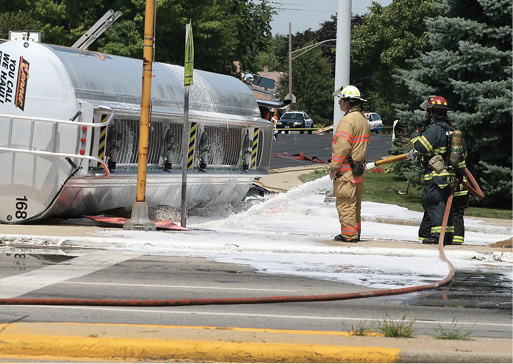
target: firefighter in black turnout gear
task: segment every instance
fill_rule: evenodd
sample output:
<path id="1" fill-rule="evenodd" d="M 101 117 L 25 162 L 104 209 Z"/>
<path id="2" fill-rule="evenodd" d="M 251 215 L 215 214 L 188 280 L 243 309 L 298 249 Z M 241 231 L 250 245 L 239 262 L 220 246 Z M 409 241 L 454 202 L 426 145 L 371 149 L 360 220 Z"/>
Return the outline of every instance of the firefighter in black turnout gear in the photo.
<path id="1" fill-rule="evenodd" d="M 425 244 L 437 244 L 440 236 L 446 205 L 456 178 L 461 179 L 465 173 L 465 166 L 466 146 L 459 131 L 454 132 L 447 115 L 449 108 L 446 100 L 439 96 L 431 96 L 420 105 L 427 112 L 423 121 L 425 130 L 418 130 L 412 133 L 410 137 L 413 149 L 408 152 L 408 160 L 417 159 L 423 169 L 424 190 L 422 198 L 422 205 L 424 209 L 424 215 L 419 230 L 419 240 Z M 453 240 L 455 230 L 453 222 L 453 212 L 452 210 L 448 220 L 444 241 L 444 245 L 459 244 L 463 243 L 463 237 Z M 452 133 L 455 141 L 459 137 L 459 150 L 454 149 L 451 143 Z M 463 224 L 463 211 L 459 212 L 458 223 Z M 464 227 L 459 227 L 458 235 L 464 235 L 460 232 Z M 456 151 L 456 155 L 450 154 Z"/>

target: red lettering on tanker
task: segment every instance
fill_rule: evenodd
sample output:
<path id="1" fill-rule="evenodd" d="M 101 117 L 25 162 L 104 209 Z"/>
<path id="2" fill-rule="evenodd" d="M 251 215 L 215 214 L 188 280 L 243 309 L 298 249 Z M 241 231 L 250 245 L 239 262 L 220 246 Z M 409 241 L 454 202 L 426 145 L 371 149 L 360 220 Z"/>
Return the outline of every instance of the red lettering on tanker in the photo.
<path id="1" fill-rule="evenodd" d="M 25 100 L 27 84 L 29 76 L 29 63 L 21 56 L 20 58 L 17 83 L 15 103 L 15 107 L 20 108 L 18 109 L 24 110 L 25 104 Z"/>

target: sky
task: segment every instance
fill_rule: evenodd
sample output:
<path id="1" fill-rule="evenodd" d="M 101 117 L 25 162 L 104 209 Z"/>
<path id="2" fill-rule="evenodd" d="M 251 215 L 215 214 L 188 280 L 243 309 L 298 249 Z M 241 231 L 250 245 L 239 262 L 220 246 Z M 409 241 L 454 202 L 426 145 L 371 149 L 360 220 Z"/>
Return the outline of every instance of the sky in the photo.
<path id="1" fill-rule="evenodd" d="M 389 289 L 431 283 L 444 278 L 449 272 L 448 264 L 440 259 L 437 246 L 433 244 L 432 249 L 415 249 L 418 228 L 423 214 L 393 205 L 365 202 L 362 206 L 362 240 L 382 242 L 373 247 L 357 244 L 335 244 L 332 238 L 341 232 L 334 203 L 325 202 L 326 191 L 331 191 L 332 185 L 329 175 L 294 188 L 287 192 L 248 199 L 243 206 L 231 208 L 215 208 L 191 212 L 187 219 L 187 226 L 191 231 L 157 231 L 149 232 L 122 230 L 101 230 L 96 237 L 66 238 L 66 247 L 107 249 L 118 253 L 202 257 L 220 262 L 250 266 L 258 272 L 298 276 L 351 283 L 373 288 Z M 500 272 L 511 287 L 513 252 L 498 259 L 490 253 L 480 253 L 472 249 L 446 250 L 446 255 L 456 269 Z M 465 217 L 466 229 L 465 244 L 472 246 L 487 245 L 507 239 L 512 235 L 512 227 L 491 226 L 476 218 Z M 163 220 L 179 221 L 179 217 L 165 211 L 156 217 Z M 404 242 L 404 246 L 400 248 L 391 248 L 387 242 Z M 386 218 L 394 218 L 394 224 L 386 224 L 381 221 Z"/>
<path id="2" fill-rule="evenodd" d="M 305 31 L 310 28 L 314 31 L 318 30 L 325 21 L 331 20 L 331 15 L 337 14 L 338 4 L 338 0 L 269 0 L 270 5 L 274 7 L 277 12 L 271 24 L 273 35 L 279 34 L 288 35 L 289 31 L 289 23 L 292 23 L 292 34 Z M 368 12 L 368 8 L 371 4 L 373 0 L 352 0 L 352 13 L 362 15 Z M 374 0 L 383 6 L 389 5 L 393 0 Z"/>

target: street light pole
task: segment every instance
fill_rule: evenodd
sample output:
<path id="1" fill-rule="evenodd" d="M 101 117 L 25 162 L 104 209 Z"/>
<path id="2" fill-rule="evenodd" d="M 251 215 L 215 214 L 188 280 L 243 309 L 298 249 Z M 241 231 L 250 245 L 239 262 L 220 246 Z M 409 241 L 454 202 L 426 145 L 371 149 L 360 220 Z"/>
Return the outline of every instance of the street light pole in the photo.
<path id="1" fill-rule="evenodd" d="M 291 101 L 290 105 L 292 105 L 293 98 L 292 89 L 292 42 L 291 27 L 291 23 L 289 23 L 289 92 L 288 96 L 289 96 Z"/>
<path id="2" fill-rule="evenodd" d="M 293 60 L 299 57 L 316 47 L 324 43 L 332 41 L 336 41 L 336 39 L 329 39 L 320 42 L 309 45 L 300 49 L 295 50 L 291 52 L 292 54 L 303 51 L 302 53 L 296 55 L 291 59 Z"/>
<path id="3" fill-rule="evenodd" d="M 350 52 L 351 30 L 351 10 L 352 0 L 338 0 L 337 29 L 336 57 L 335 78 L 335 86 L 334 84 L 335 93 L 340 87 L 350 84 Z M 334 101 L 333 126 L 335 131 L 339 121 L 344 115 L 339 106 L 338 101 L 335 94 Z"/>
<path id="4" fill-rule="evenodd" d="M 291 25 L 289 22 L 289 92 L 286 98 L 291 100 L 291 104 L 296 102 L 294 95 L 292 93 L 292 60 L 296 59 L 314 48 L 324 43 L 331 41 L 336 41 L 336 39 L 330 39 L 315 43 L 299 49 L 292 51 Z M 291 55 L 297 52 L 303 52 L 298 54 L 293 57 Z"/>

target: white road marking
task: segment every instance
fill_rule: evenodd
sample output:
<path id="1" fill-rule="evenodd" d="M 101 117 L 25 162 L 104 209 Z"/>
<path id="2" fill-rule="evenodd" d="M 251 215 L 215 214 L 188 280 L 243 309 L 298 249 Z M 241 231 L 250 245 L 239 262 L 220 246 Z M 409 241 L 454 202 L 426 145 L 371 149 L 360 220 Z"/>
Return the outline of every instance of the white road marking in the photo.
<path id="1" fill-rule="evenodd" d="M 246 288 L 248 287 L 237 288 L 235 287 L 204 286 L 194 286 L 172 285 L 161 285 L 139 284 L 116 283 L 96 282 L 85 282 L 67 281 L 69 282 L 62 282 L 66 284 L 85 285 L 114 286 L 140 287 L 145 288 L 169 288 L 188 289 L 195 290 L 193 289 L 206 290 L 224 290 L 243 291 L 284 292 L 296 292 L 296 290 L 274 289 Z"/>
<path id="2" fill-rule="evenodd" d="M 286 319 L 309 320 L 339 321 L 344 320 L 363 322 L 368 320 L 375 321 L 381 321 L 373 317 L 351 317 L 339 316 L 335 317 L 331 316 L 312 316 L 290 315 L 264 314 L 241 313 L 227 312 L 186 311 L 174 310 L 174 311 L 158 309 L 148 309 L 119 307 L 121 308 L 105 307 L 79 306 L 56 306 L 42 305 L 37 307 L 64 309 L 88 310 L 144 313 L 155 314 L 178 315 L 182 315 L 186 314 L 190 315 L 219 316 L 248 317 Z M 502 327 L 512 327 L 513 323 L 492 323 L 471 321 L 467 322 L 461 321 L 457 321 L 458 326 L 463 325 L 481 326 Z M 414 323 L 435 324 L 441 324 L 454 325 L 454 321 L 424 320 L 417 319 Z M 31 306 L 21 305 L 17 307 L 35 307 Z M 175 309 L 178 307 L 170 307 Z"/>
<path id="3" fill-rule="evenodd" d="M 111 254 L 104 252 L 99 252 L 77 257 L 54 265 L 48 266 L 25 273 L 12 276 L 0 279 L 0 298 L 15 298 L 36 290 L 71 279 L 81 277 L 112 266 L 121 262 L 140 256 L 142 254 L 125 254 L 121 253 Z"/>

